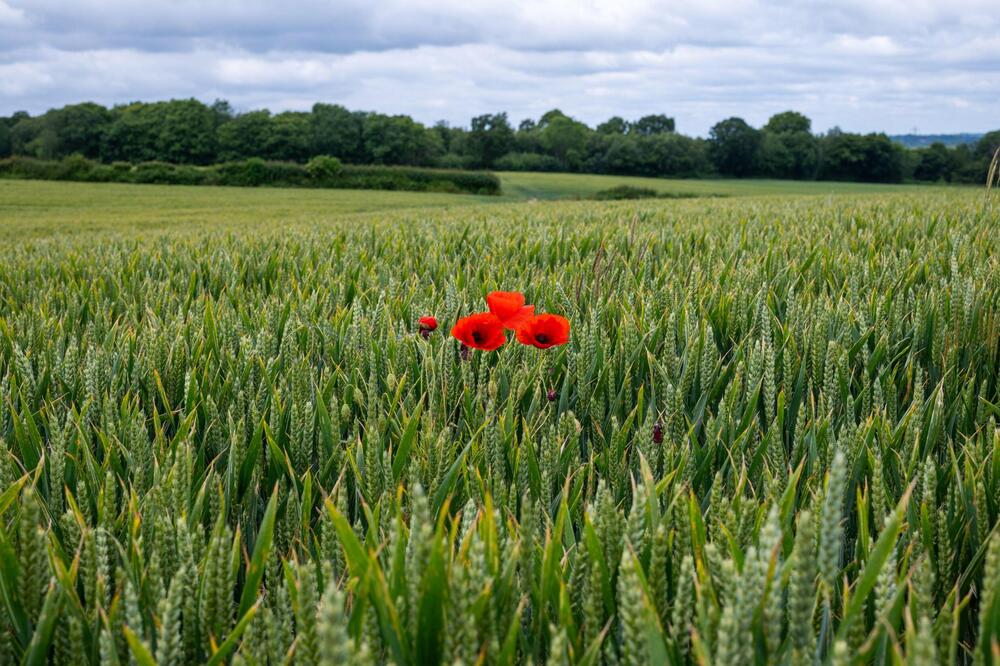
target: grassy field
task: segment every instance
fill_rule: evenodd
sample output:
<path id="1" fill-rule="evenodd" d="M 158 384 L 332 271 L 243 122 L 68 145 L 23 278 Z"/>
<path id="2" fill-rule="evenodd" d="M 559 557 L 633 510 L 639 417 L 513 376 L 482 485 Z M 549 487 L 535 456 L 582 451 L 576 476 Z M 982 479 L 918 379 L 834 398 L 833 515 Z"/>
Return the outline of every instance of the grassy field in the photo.
<path id="1" fill-rule="evenodd" d="M 850 183 L 812 183 L 785 181 L 675 180 L 568 174 L 500 173 L 505 193 L 497 198 L 455 194 L 380 191 L 271 188 L 238 188 L 80 183 L 0 179 L 0 237 L 11 239 L 67 233 L 121 233 L 127 229 L 145 233 L 184 229 L 189 231 L 272 227 L 283 228 L 321 224 L 347 214 L 421 208 L 444 210 L 455 207 L 523 201 L 585 198 L 598 191 L 624 184 L 652 188 L 659 191 L 714 196 L 771 196 L 915 193 L 942 190 L 926 186 L 870 185 Z"/>
<path id="2" fill-rule="evenodd" d="M 205 230 L 238 229 L 244 225 L 281 227 L 299 224 L 315 224 L 350 213 L 431 207 L 439 210 L 489 201 L 495 198 L 447 194 L 361 190 L 198 187 L 163 185 L 99 184 L 46 181 L 0 180 L 0 233 L 12 239 L 26 234 L 45 235 L 72 232 L 86 234 L 101 232 L 119 233 L 128 230 L 147 233 L 167 229 Z"/>
<path id="3" fill-rule="evenodd" d="M 4 256 L 0 264 L 0 664 L 514 664 L 991 664 L 1000 650 L 1000 239 L 980 191 L 920 188 L 767 195 L 765 184 L 739 184 L 748 196 L 681 200 L 509 202 L 437 195 L 0 182 Z M 537 311 L 565 316 L 572 326 L 568 344 L 542 349 L 522 344 L 512 330 L 497 351 L 467 350 L 448 334 L 458 319 L 486 309 L 485 295 L 496 289 L 522 291 Z M 436 316 L 438 329 L 422 333 L 416 321 Z M 535 187 L 557 192 L 559 179 Z"/>
<path id="4" fill-rule="evenodd" d="M 838 182 L 820 182 L 777 180 L 689 179 L 669 179 L 579 174 L 507 172 L 499 172 L 505 197 L 516 200 L 529 199 L 549 199 L 587 197 L 598 191 L 621 185 L 650 188 L 663 193 L 708 196 L 810 195 L 815 194 L 868 194 L 898 191 L 904 186 L 893 185 Z M 909 190 L 925 189 L 929 186 L 905 186 Z"/>

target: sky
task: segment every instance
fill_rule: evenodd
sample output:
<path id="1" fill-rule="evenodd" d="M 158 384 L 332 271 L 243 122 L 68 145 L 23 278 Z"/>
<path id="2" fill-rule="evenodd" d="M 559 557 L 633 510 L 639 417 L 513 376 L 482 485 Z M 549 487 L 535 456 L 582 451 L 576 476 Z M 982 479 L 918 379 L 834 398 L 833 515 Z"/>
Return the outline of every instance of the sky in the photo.
<path id="1" fill-rule="evenodd" d="M 653 112 L 676 117 L 678 132 L 704 136 L 715 121 L 736 115 L 759 127 L 771 114 L 792 108 L 811 116 L 815 130 L 941 133 L 984 131 L 1000 127 L 1000 8 L 994 0 L 797 0 L 698 0 L 694 2 L 523 0 L 142 0 L 0 0 L 0 116 L 22 109 L 33 113 L 86 100 L 105 104 L 193 97 L 206 101 L 228 99 L 235 109 L 307 110 L 317 101 L 342 104 L 351 109 L 407 114 L 423 122 L 467 126 L 472 116 L 506 110 L 514 123 L 556 108 L 593 126 L 615 114 L 631 120 Z"/>

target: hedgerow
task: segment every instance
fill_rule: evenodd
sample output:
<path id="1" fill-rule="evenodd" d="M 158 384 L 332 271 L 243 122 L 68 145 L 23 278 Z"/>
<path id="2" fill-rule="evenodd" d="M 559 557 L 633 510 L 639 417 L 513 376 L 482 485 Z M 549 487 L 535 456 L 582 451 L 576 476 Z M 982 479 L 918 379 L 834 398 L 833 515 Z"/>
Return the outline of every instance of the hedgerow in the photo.
<path id="1" fill-rule="evenodd" d="M 77 156 L 71 156 L 59 161 L 47 161 L 24 157 L 0 158 L 0 178 L 104 182 L 255 187 L 259 186 L 426 191 L 495 195 L 501 192 L 500 180 L 489 172 L 371 165 L 343 165 L 333 158 L 318 157 L 306 165 L 289 162 L 269 162 L 256 158 L 207 166 L 198 166 L 157 162 L 102 164 Z"/>

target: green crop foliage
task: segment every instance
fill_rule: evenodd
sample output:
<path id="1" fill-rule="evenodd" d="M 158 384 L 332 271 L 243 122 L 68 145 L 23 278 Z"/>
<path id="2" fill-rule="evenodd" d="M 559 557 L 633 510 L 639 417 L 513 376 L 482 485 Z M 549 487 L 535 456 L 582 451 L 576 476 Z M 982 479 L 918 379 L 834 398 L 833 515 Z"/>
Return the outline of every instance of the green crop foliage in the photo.
<path id="1" fill-rule="evenodd" d="M 175 224 L 157 217 L 155 235 L 136 224 L 121 188 L 122 215 L 100 218 L 98 234 L 72 227 L 69 210 L 41 234 L 42 216 L 28 210 L 5 227 L 0 266 L 0 664 L 612 664 L 998 664 L 1000 654 L 1000 219 L 978 191 L 905 190 L 825 196 L 508 204 L 350 214 L 272 211 L 255 224 L 252 209 L 213 219 L 191 209 Z M 573 323 L 570 344 L 542 351 L 512 342 L 494 352 L 463 355 L 447 331 L 458 317 L 483 309 L 483 296 L 493 289 L 522 290 L 539 311 L 563 314 Z M 442 324 L 425 338 L 416 323 L 425 314 Z M 294 210 L 296 194 L 275 191 L 283 206 Z"/>

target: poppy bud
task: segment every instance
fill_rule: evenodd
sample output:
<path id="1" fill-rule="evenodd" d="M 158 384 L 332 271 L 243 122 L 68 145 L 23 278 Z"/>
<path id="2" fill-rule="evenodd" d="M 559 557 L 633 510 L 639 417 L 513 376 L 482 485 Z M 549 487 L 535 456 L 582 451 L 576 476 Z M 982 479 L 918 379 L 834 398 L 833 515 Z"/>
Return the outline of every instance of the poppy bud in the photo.
<path id="1" fill-rule="evenodd" d="M 550 389 L 547 393 L 547 399 L 549 402 L 553 402 L 557 399 L 558 395 L 556 391 L 554 389 Z"/>
<path id="2" fill-rule="evenodd" d="M 654 443 L 658 444 L 662 443 L 663 439 L 663 429 L 661 424 L 658 422 L 654 424 L 652 432 L 652 438 Z"/>
<path id="3" fill-rule="evenodd" d="M 429 316 L 423 316 L 418 321 L 419 332 L 424 339 L 428 339 L 433 331 L 437 329 L 438 323 L 435 317 Z"/>

